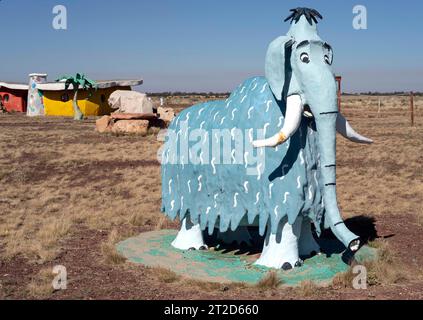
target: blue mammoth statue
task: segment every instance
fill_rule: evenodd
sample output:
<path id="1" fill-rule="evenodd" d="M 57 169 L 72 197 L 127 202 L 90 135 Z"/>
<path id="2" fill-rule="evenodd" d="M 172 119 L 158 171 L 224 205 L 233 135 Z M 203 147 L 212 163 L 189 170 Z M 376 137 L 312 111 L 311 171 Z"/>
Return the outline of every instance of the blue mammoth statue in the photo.
<path id="1" fill-rule="evenodd" d="M 264 248 L 256 265 L 287 270 L 303 265 L 301 258 L 320 252 L 312 228 L 319 237 L 324 229 L 331 229 L 334 235 L 348 248 L 354 251 L 359 249 L 360 239 L 345 226 L 338 208 L 336 190 L 336 132 L 352 141 L 360 143 L 373 142 L 355 132 L 339 111 L 337 105 L 337 87 L 332 68 L 333 54 L 331 46 L 319 37 L 317 30 L 318 19 L 323 19 L 316 10 L 304 8 L 292 9 L 290 30 L 287 34 L 274 40 L 268 48 L 265 65 L 265 77 L 255 77 L 247 80 L 238 87 L 226 101 L 216 101 L 199 104 L 182 111 L 169 126 L 162 154 L 162 211 L 172 219 L 179 217 L 182 223 L 181 230 L 172 244 L 176 248 L 183 250 L 207 250 L 205 230 L 212 234 L 217 232 L 222 241 L 250 241 L 248 227 L 255 226 L 264 238 Z"/>

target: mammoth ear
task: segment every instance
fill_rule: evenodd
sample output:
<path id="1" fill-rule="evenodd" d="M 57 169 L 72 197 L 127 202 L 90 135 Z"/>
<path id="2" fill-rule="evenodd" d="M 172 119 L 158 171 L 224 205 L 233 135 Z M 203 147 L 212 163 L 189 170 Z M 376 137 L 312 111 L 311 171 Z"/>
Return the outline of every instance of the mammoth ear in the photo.
<path id="1" fill-rule="evenodd" d="M 291 58 L 292 48 L 294 41 L 291 37 L 285 36 L 281 36 L 273 41 L 269 46 L 266 56 L 265 67 L 265 75 L 272 91 L 275 97 L 279 100 L 286 97 L 292 73 L 291 64 Z"/>

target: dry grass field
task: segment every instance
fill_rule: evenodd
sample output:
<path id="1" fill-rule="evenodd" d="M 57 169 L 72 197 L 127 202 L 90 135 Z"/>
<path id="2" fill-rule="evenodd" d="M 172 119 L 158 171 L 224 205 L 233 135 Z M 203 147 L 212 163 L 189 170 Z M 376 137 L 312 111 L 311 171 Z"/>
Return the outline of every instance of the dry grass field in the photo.
<path id="1" fill-rule="evenodd" d="M 80 123 L 64 118 L 30 118 L 16 114 L 0 114 L 0 298 L 11 299 L 30 298 L 45 299 L 195 299 L 199 298 L 208 299 L 364 299 L 423 298 L 423 101 L 423 97 L 416 97 L 416 126 L 410 127 L 407 97 L 345 96 L 343 100 L 343 112 L 357 130 L 376 141 L 372 146 L 362 146 L 338 139 L 338 185 L 340 206 L 351 227 L 381 248 L 380 264 L 369 266 L 371 279 L 368 290 L 358 291 L 351 288 L 351 273 L 340 275 L 332 285 L 323 289 L 312 283 L 305 283 L 298 288 L 286 288 L 271 274 L 254 287 L 241 284 L 223 285 L 188 281 L 167 270 L 146 268 L 130 264 L 117 254 L 113 245 L 121 239 L 150 230 L 166 228 L 178 228 L 178 223 L 166 220 L 160 213 L 161 194 L 160 169 L 156 154 L 161 144 L 153 133 L 145 137 L 130 136 L 100 135 L 94 131 L 94 118 Z M 53 291 L 50 283 L 53 279 L 52 268 L 56 265 L 63 265 L 67 267 L 69 281 L 67 290 Z"/>

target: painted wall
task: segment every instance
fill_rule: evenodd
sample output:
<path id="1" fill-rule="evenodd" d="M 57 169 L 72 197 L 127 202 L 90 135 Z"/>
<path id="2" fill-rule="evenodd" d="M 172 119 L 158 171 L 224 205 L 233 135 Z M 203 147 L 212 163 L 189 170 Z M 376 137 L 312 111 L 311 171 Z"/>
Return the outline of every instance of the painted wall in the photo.
<path id="1" fill-rule="evenodd" d="M 92 92 L 82 90 L 78 92 L 78 104 L 82 113 L 86 116 L 93 116 L 108 115 L 113 111 L 108 104 L 108 99 L 113 92 L 117 90 L 131 90 L 131 87 L 112 87 L 114 88 L 101 89 L 90 91 Z M 45 115 L 50 116 L 74 116 L 72 101 L 73 99 L 73 91 L 42 91 L 43 97 Z"/>
<path id="2" fill-rule="evenodd" d="M 27 91 L 25 90 L 17 90 L 9 89 L 4 87 L 0 89 L 0 99 L 5 108 L 7 112 L 26 112 L 27 100 Z"/>

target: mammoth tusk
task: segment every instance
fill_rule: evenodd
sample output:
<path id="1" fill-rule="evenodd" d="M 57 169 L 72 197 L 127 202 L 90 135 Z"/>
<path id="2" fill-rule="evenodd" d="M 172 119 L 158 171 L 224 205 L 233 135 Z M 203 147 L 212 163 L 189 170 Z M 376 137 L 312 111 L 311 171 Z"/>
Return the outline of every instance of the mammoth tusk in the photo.
<path id="1" fill-rule="evenodd" d="M 285 121 L 284 126 L 279 133 L 268 139 L 262 140 L 253 141 L 253 145 L 255 148 L 266 147 L 275 147 L 287 141 L 298 129 L 300 125 L 302 116 L 304 109 L 301 99 L 300 95 L 292 95 L 287 98 L 286 109 Z"/>
<path id="2" fill-rule="evenodd" d="M 342 114 L 339 113 L 337 119 L 337 132 L 347 139 L 353 142 L 365 144 L 372 144 L 373 140 L 370 139 L 363 136 L 359 134 L 351 127 L 349 123 Z"/>

